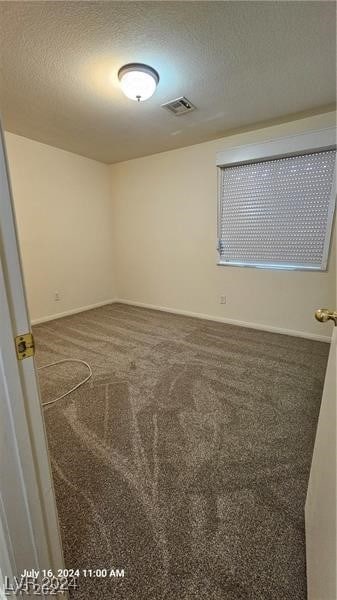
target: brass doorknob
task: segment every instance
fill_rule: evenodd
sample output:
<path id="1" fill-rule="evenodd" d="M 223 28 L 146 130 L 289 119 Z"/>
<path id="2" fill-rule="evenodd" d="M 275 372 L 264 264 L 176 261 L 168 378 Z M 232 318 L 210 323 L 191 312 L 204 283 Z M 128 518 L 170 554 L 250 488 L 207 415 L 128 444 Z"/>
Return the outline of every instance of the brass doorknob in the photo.
<path id="1" fill-rule="evenodd" d="M 323 308 L 315 311 L 315 317 L 318 321 L 323 322 L 325 322 L 332 319 L 337 327 L 337 311 L 332 311 L 328 309 Z"/>

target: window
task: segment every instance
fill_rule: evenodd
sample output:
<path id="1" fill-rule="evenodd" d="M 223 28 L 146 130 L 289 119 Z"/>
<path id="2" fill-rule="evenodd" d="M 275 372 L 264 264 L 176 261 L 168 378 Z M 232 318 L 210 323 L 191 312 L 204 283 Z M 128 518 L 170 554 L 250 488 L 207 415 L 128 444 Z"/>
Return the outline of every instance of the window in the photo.
<path id="1" fill-rule="evenodd" d="M 219 174 L 218 243 L 220 265 L 250 266 L 266 268 L 326 270 L 335 204 L 335 175 L 336 151 L 333 146 L 335 130 L 324 130 L 321 136 L 307 134 L 261 145 L 234 149 L 220 154 L 218 160 Z"/>

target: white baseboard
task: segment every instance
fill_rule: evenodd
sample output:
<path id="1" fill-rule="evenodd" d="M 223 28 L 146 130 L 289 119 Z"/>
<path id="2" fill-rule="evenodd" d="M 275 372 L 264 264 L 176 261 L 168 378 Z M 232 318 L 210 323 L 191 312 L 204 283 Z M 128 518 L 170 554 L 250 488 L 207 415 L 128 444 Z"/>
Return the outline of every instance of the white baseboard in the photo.
<path id="1" fill-rule="evenodd" d="M 276 327 L 267 325 L 249 322 L 241 321 L 224 317 L 220 317 L 202 313 L 197 313 L 180 309 L 176 309 L 124 299 L 117 299 L 113 301 L 116 302 L 137 307 L 145 308 L 181 315 L 217 322 L 225 323 L 243 327 L 266 331 L 279 334 L 288 335 L 329 343 L 331 342 L 331 337 L 308 332 L 286 329 Z"/>
<path id="2" fill-rule="evenodd" d="M 59 313 L 31 320 L 31 324 L 34 325 L 40 324 L 46 322 L 64 317 L 82 312 L 110 304 L 111 304 L 117 301 L 116 299 L 111 299 L 89 305 L 74 309 L 69 310 Z"/>
<path id="3" fill-rule="evenodd" d="M 110 304 L 117 303 L 155 310 L 180 315 L 218 322 L 265 331 L 320 341 L 330 343 L 332 337 L 308 332 L 280 328 L 263 324 L 236 320 L 225 317 L 220 317 L 203 313 L 198 313 L 190 311 L 161 306 L 124 299 L 115 298 L 82 307 L 43 317 L 31 320 L 31 324 L 35 325 L 82 312 Z"/>

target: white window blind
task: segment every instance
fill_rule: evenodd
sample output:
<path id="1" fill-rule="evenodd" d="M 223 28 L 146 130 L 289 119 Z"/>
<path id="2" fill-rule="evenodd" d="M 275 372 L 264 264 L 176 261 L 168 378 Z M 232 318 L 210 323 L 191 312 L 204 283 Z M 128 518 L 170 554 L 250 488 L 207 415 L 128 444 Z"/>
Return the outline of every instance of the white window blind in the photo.
<path id="1" fill-rule="evenodd" d="M 218 223 L 220 264 L 264 267 L 269 268 L 292 268 L 322 270 L 326 270 L 335 202 L 334 182 L 335 174 L 336 150 L 328 150 L 293 156 L 289 156 L 245 164 L 220 166 L 219 210 Z"/>

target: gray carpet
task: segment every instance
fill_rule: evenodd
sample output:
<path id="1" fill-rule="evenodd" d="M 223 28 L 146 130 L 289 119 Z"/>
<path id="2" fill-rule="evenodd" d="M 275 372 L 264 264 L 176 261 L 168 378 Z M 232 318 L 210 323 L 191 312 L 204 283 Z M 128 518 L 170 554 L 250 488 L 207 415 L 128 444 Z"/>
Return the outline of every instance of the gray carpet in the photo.
<path id="1" fill-rule="evenodd" d="M 73 596 L 79 599 L 169 600 L 306 600 L 304 525 L 304 502 L 328 352 L 327 344 L 122 305 L 114 304 L 34 327 L 38 365 L 66 357 L 82 358 L 92 365 L 94 379 L 67 398 L 45 410 L 45 415 L 66 563 L 69 568 L 125 568 L 125 578 L 80 578 L 80 588 Z M 63 365 L 39 372 L 43 400 L 48 400 L 63 392 L 87 374 L 81 365 Z"/>

